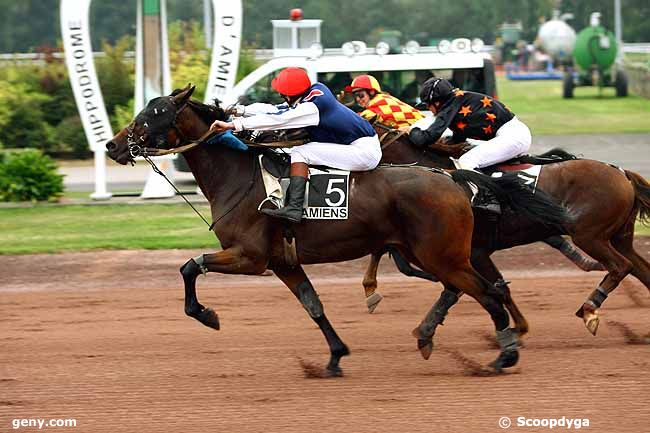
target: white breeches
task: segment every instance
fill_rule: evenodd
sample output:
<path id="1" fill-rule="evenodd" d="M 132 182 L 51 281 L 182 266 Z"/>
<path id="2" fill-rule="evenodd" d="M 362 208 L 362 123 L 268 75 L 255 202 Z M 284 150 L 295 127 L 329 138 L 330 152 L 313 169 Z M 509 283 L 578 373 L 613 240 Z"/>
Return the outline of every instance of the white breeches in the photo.
<path id="1" fill-rule="evenodd" d="M 322 165 L 333 168 L 352 171 L 365 171 L 374 169 L 378 164 L 382 156 L 381 147 L 378 137 L 376 135 L 372 137 L 363 137 L 356 140 L 348 145 L 332 143 L 312 142 L 292 148 L 291 153 L 291 163 L 302 162 L 312 165 Z"/>
<path id="2" fill-rule="evenodd" d="M 467 139 L 468 143 L 477 146 L 472 149 L 460 157 L 458 161 L 463 169 L 472 169 L 486 167 L 516 157 L 525 153 L 529 150 L 532 140 L 531 133 L 528 127 L 515 116 L 515 117 L 500 127 L 497 131 L 495 137 L 487 141 L 472 139 Z"/>

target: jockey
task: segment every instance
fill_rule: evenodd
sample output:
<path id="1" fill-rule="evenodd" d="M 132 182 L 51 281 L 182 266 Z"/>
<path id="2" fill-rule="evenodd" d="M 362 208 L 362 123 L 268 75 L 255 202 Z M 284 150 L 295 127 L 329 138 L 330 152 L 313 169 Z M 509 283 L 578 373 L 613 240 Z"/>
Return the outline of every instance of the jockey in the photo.
<path id="1" fill-rule="evenodd" d="M 373 76 L 367 75 L 360 75 L 355 78 L 350 85 L 345 88 L 346 92 L 352 92 L 357 103 L 366 110 L 358 114 L 367 119 L 370 120 L 378 116 L 380 122 L 394 128 L 408 126 L 425 117 L 420 111 L 388 94 L 382 92 L 379 83 Z"/>
<path id="2" fill-rule="evenodd" d="M 296 223 L 301 222 L 303 205 L 308 175 L 308 165 L 323 165 L 338 169 L 354 171 L 365 171 L 374 169 L 378 164 L 382 156 L 380 143 L 375 131 L 369 123 L 339 102 L 324 84 L 317 82 L 312 84 L 307 74 L 303 69 L 292 67 L 282 70 L 270 85 L 285 99 L 285 103 L 278 105 L 255 103 L 242 108 L 239 112 L 244 117 L 236 117 L 230 122 L 216 121 L 211 125 L 211 129 L 218 132 L 229 130 L 241 131 L 245 129 L 268 130 L 306 128 L 311 141 L 303 145 L 292 148 L 291 157 L 290 183 L 287 194 L 286 205 L 280 209 L 261 209 L 262 213 Z"/>
<path id="3" fill-rule="evenodd" d="M 414 145 L 423 146 L 436 142 L 448 127 L 453 133 L 453 142 L 465 142 L 476 146 L 461 156 L 457 162 L 461 169 L 473 169 L 485 167 L 522 155 L 528 151 L 532 141 L 530 129 L 522 122 L 502 103 L 486 95 L 457 89 L 447 80 L 433 77 L 425 82 L 420 93 L 420 98 L 436 116 L 436 120 L 425 130 L 415 127 L 410 129 L 409 136 Z"/>

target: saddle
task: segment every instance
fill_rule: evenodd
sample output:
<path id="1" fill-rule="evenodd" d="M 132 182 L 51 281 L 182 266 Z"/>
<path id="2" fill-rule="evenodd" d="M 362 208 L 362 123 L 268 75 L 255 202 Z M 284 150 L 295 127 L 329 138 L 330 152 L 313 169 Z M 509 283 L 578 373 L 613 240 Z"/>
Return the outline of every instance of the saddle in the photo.
<path id="1" fill-rule="evenodd" d="M 559 148 L 555 148 L 539 155 L 526 154 L 506 161 L 482 168 L 478 170 L 484 174 L 491 175 L 496 172 L 517 171 L 525 170 L 537 165 L 544 165 L 571 160 L 576 160 L 580 158 Z"/>
<path id="2" fill-rule="evenodd" d="M 264 150 L 262 154 L 260 161 L 263 168 L 275 178 L 285 178 L 290 176 L 290 154 L 282 152 L 277 152 L 268 150 Z"/>
<path id="3" fill-rule="evenodd" d="M 282 152 L 277 152 L 270 150 L 264 150 L 261 154 L 261 164 L 264 170 L 265 170 L 274 177 L 279 179 L 290 178 L 290 154 Z M 319 165 L 309 165 L 310 169 L 316 169 L 322 172 L 327 172 L 331 170 L 330 167 Z"/>
<path id="4" fill-rule="evenodd" d="M 527 154 L 490 166 L 476 170 L 489 176 L 516 176 L 521 183 L 531 189 L 534 194 L 538 177 L 541 170 L 541 166 L 553 163 L 578 159 L 578 157 L 563 150 L 558 148 L 554 148 L 540 155 L 531 155 Z M 479 209 L 483 209 L 495 213 L 500 213 L 500 207 L 496 199 L 489 191 L 479 190 L 472 199 L 472 207 Z"/>

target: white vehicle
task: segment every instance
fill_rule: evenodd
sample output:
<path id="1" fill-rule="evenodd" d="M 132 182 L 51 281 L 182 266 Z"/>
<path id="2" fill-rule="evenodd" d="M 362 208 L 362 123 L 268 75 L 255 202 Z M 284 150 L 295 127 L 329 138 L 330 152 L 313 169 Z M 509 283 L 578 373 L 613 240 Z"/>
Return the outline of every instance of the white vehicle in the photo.
<path id="1" fill-rule="evenodd" d="M 340 94 L 356 75 L 367 74 L 373 75 L 379 82 L 383 90 L 411 105 L 418 104 L 421 85 L 428 77 L 435 76 L 447 78 L 460 88 L 496 96 L 496 86 L 494 72 L 494 64 L 490 55 L 479 48 L 472 52 L 469 46 L 476 47 L 476 42 L 468 39 L 457 39 L 446 44 L 442 43 L 437 47 L 412 47 L 412 54 L 379 54 L 366 48 L 362 42 L 353 42 L 357 46 L 344 55 L 345 48 L 314 56 L 309 56 L 306 50 L 299 50 L 301 55 L 288 56 L 272 58 L 236 84 L 223 102 L 228 105 L 235 103 L 249 104 L 256 102 L 279 103 L 283 102 L 282 98 L 271 89 L 271 80 L 285 67 L 300 67 L 305 69 L 313 81 L 318 81 L 326 85 L 336 94 Z M 345 101 L 353 103 L 351 97 Z"/>

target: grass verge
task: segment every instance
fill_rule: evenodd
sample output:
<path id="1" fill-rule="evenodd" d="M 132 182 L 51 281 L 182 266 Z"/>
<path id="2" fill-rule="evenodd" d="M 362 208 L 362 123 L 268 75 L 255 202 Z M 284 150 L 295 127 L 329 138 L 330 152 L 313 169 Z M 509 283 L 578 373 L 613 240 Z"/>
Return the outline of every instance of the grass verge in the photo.
<path id="1" fill-rule="evenodd" d="M 206 226 L 186 205 L 172 204 L 168 205 L 152 204 L 151 205 L 37 206 L 26 208 L 14 208 L 0 209 L 0 254 L 52 253 L 70 251 L 84 251 L 102 249 L 139 249 L 218 248 L 219 244 L 214 234 L 208 231 Z M 208 206 L 197 207 L 207 217 L 209 213 Z"/>
<path id="2" fill-rule="evenodd" d="M 650 100 L 633 95 L 622 98 L 616 97 L 613 88 L 583 87 L 576 88 L 572 99 L 562 99 L 562 81 L 513 81 L 500 76 L 497 80 L 497 87 L 500 100 L 510 107 L 514 113 L 528 125 L 534 135 L 621 133 L 650 133 Z"/>
<path id="3" fill-rule="evenodd" d="M 146 205 L 95 205 L 37 206 L 26 208 L 10 208 L 0 209 L 0 254 L 26 254 L 115 249 L 219 249 L 219 243 L 214 234 L 208 231 L 204 223 L 184 204 L 148 204 Z M 650 228 L 637 223 L 636 235 L 650 236 Z M 206 218 L 209 214 L 207 206 L 199 206 L 198 208 Z"/>

